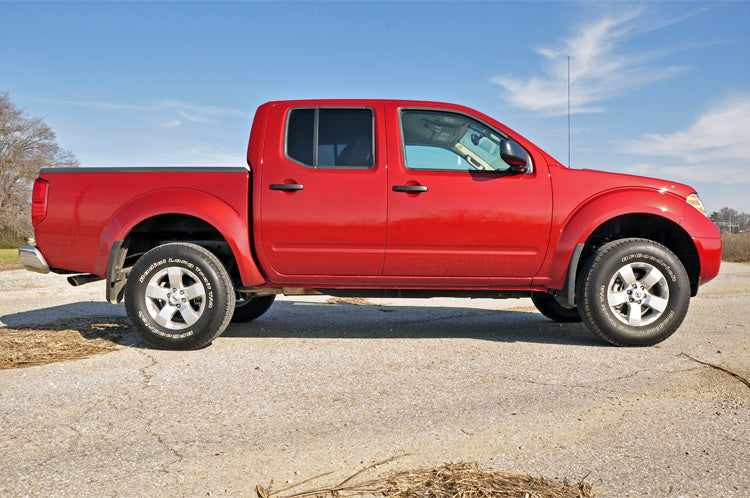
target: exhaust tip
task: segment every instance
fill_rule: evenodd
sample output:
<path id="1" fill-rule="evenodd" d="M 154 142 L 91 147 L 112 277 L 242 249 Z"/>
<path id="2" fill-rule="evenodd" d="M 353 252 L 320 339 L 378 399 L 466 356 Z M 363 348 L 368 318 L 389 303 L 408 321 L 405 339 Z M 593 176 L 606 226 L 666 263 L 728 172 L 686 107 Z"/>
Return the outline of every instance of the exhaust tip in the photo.
<path id="1" fill-rule="evenodd" d="M 91 274 L 83 274 L 71 276 L 67 278 L 68 283 L 72 286 L 78 286 L 97 281 L 103 280 L 103 277 Z"/>

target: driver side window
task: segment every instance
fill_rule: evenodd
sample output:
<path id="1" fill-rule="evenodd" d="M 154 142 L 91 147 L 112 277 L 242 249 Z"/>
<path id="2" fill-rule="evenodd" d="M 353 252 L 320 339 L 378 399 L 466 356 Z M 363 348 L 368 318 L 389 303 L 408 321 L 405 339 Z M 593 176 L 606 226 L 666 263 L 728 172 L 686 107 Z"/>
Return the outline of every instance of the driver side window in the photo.
<path id="1" fill-rule="evenodd" d="M 442 111 L 414 110 L 403 110 L 400 117 L 404 147 L 404 154 L 407 168 L 412 170 L 510 172 L 513 168 L 501 158 L 501 149 L 504 141 L 512 140 L 480 122 L 465 115 Z M 528 171 L 531 170 L 531 157 L 526 152 Z"/>

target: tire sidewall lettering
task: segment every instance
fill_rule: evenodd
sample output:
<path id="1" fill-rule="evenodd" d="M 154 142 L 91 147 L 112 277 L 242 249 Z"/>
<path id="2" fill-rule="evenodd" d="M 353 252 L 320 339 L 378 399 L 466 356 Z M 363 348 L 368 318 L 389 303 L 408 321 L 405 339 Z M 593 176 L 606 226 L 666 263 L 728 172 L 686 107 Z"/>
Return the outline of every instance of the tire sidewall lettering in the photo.
<path id="1" fill-rule="evenodd" d="M 150 249 L 137 260 L 126 285 L 125 296 L 125 305 L 128 316 L 139 335 L 151 345 L 160 348 L 176 350 L 192 350 L 205 346 L 224 331 L 232 318 L 235 306 L 233 282 L 224 262 L 208 249 L 196 244 L 181 242 L 170 242 Z M 159 286 L 167 281 L 168 268 L 178 268 L 183 272 L 190 272 L 192 284 L 183 285 L 186 290 L 191 286 L 199 284 L 203 287 L 201 308 L 202 312 L 198 319 L 190 325 L 181 322 L 178 324 L 166 323 L 167 327 L 160 325 L 155 319 L 162 306 L 159 302 L 170 296 L 158 297 L 156 301 L 147 297 L 149 283 L 159 273 Z M 172 329 L 171 326 L 186 327 Z"/>
<path id="2" fill-rule="evenodd" d="M 139 278 L 139 283 L 143 284 L 145 280 L 148 275 L 157 268 L 162 265 L 166 263 L 167 259 L 164 259 L 153 263 L 141 274 Z"/>
<path id="3" fill-rule="evenodd" d="M 206 310 L 213 308 L 215 299 L 212 284 L 206 273 L 199 265 L 183 259 L 168 257 L 153 263 L 139 275 L 138 282 L 142 284 L 147 281 L 149 275 L 164 268 L 168 268 L 174 266 L 184 267 L 190 270 L 200 278 L 201 282 L 206 289 Z M 138 317 L 142 324 L 148 328 L 152 333 L 169 340 L 178 340 L 187 338 L 193 336 L 195 333 L 194 327 L 199 326 L 208 318 L 205 311 L 196 323 L 188 330 L 172 330 L 166 329 L 153 322 L 153 319 L 141 310 L 138 310 Z M 137 292 L 139 301 L 145 298 L 145 287 L 141 287 Z"/>
<path id="4" fill-rule="evenodd" d="M 652 345 L 662 341 L 671 335 L 679 326 L 685 317 L 689 302 L 689 278 L 679 258 L 666 247 L 658 242 L 646 239 L 633 238 L 612 241 L 597 249 L 586 268 L 579 285 L 579 291 L 583 297 L 584 304 L 582 314 L 584 321 L 595 333 L 613 344 L 622 345 Z M 634 327 L 620 321 L 609 305 L 608 286 L 613 276 L 623 267 L 635 263 L 645 263 L 654 267 L 662 273 L 669 291 L 668 301 L 662 313 L 655 322 L 641 327 Z"/>

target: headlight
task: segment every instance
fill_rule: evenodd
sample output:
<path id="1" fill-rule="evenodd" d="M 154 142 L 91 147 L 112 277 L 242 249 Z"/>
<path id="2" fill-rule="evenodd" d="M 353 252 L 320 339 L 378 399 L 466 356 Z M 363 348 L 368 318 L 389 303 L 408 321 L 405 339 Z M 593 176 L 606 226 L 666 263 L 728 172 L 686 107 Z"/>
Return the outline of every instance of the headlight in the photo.
<path id="1" fill-rule="evenodd" d="M 692 193 L 687 197 L 686 202 L 693 207 L 698 210 L 703 214 L 706 215 L 705 209 L 697 193 Z"/>

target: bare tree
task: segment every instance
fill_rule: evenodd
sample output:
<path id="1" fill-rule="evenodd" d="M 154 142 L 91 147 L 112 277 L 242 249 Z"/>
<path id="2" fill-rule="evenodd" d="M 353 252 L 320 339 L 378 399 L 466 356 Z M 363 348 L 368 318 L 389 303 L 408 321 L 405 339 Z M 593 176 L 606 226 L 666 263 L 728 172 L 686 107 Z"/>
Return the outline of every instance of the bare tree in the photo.
<path id="1" fill-rule="evenodd" d="M 60 148 L 56 142 L 54 132 L 42 119 L 29 117 L 12 103 L 7 93 L 0 95 L 0 245 L 13 245 L 22 241 L 33 233 L 30 221 L 30 199 L 33 182 L 42 167 L 74 167 L 80 165 L 73 154 Z"/>
<path id="2" fill-rule="evenodd" d="M 727 207 L 723 207 L 718 211 L 711 212 L 710 219 L 721 229 L 723 233 L 728 233 L 730 234 L 747 231 L 750 226 L 750 214 L 744 212 L 740 213 L 734 209 Z"/>

